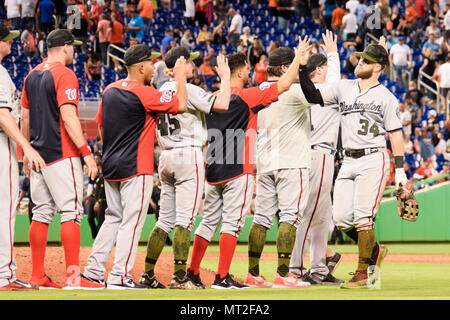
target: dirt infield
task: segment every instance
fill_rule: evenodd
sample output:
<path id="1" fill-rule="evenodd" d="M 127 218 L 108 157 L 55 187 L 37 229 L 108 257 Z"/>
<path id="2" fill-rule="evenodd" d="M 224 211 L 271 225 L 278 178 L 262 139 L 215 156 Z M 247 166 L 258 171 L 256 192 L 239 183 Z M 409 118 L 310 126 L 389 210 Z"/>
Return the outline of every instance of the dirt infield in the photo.
<path id="1" fill-rule="evenodd" d="M 65 265 L 64 258 L 64 251 L 62 247 L 48 247 L 46 253 L 45 266 L 47 274 L 56 282 L 63 286 Z M 450 263 L 450 255 L 405 255 L 398 254 L 386 256 L 385 262 L 431 263 Z M 17 277 L 22 280 L 27 281 L 31 274 L 31 255 L 29 247 L 18 247 L 14 249 L 15 251 L 15 256 L 18 267 L 17 272 Z M 163 253 L 157 263 L 155 271 L 158 278 L 163 284 L 168 285 L 172 276 L 173 270 L 173 255 L 170 253 Z M 144 268 L 145 252 L 138 252 L 137 255 L 135 265 L 131 273 L 134 279 L 138 280 L 140 275 Z M 201 278 L 205 285 L 209 286 L 214 282 L 215 272 L 207 269 L 201 269 Z M 82 247 L 80 251 L 80 262 L 82 270 L 86 264 L 88 257 L 91 252 L 91 247 Z M 355 254 L 343 254 L 343 261 L 357 261 L 357 255 Z M 276 254 L 263 254 L 261 259 L 274 261 L 278 258 Z M 233 259 L 240 260 L 247 260 L 247 253 L 236 253 Z M 218 254 L 206 253 L 204 259 L 209 260 L 217 260 Z M 108 261 L 107 267 L 107 271 L 112 269 L 114 250 Z"/>

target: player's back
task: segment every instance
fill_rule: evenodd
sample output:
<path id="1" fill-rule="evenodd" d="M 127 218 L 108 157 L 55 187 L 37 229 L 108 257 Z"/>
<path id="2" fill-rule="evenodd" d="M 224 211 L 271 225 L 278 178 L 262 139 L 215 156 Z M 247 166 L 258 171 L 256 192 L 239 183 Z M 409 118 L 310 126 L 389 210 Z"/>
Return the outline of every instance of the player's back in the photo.
<path id="1" fill-rule="evenodd" d="M 202 148 L 206 142 L 207 138 L 205 115 L 210 113 L 215 100 L 215 96 L 199 87 L 191 84 L 187 84 L 187 111 L 183 113 L 175 115 L 169 114 L 160 114 L 158 119 L 157 134 L 158 141 L 162 150 L 185 147 L 198 147 Z M 167 81 L 160 87 L 159 91 L 167 93 L 172 96 L 176 90 L 176 81 Z"/>
<path id="2" fill-rule="evenodd" d="M 22 105 L 30 110 L 30 140 L 32 145 L 41 155 L 48 164 L 55 161 L 72 156 L 79 156 L 79 152 L 67 133 L 60 115 L 60 107 L 65 104 L 71 104 L 77 107 L 78 103 L 78 80 L 72 70 L 68 68 L 60 62 L 43 62 L 34 68 L 27 76 L 24 82 L 24 87 L 22 95 Z"/>
<path id="3" fill-rule="evenodd" d="M 309 105 L 304 96 L 299 84 L 293 84 L 288 91 L 281 94 L 278 101 L 274 102 L 268 107 L 258 113 L 258 117 L 257 128 L 258 132 L 257 145 L 257 164 L 259 172 L 265 172 L 278 169 L 289 168 L 310 167 L 310 149 L 309 145 L 310 137 L 310 128 Z"/>
<path id="4" fill-rule="evenodd" d="M 313 104 L 315 105 L 311 105 L 311 110 L 310 114 L 311 120 L 311 146 L 317 145 L 334 150 L 336 150 L 339 131 L 340 121 L 340 116 L 339 109 L 337 104 L 333 105 L 329 105 L 322 107 L 318 104 Z M 318 88 L 324 85 L 317 83 L 314 85 Z"/>

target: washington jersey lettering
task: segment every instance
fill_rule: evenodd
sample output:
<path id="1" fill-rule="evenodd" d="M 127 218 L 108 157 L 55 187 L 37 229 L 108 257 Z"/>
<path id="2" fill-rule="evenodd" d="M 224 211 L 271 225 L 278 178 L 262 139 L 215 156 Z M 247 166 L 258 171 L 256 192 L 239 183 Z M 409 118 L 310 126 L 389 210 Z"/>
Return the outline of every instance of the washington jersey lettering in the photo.
<path id="1" fill-rule="evenodd" d="M 342 137 L 342 141 L 344 149 L 357 149 L 375 147 L 386 147 L 385 133 L 403 128 L 400 118 L 398 102 L 395 96 L 383 85 L 379 84 L 361 92 L 359 87 L 358 80 L 350 80 L 344 79 L 332 85 L 324 85 L 319 88 L 325 105 L 330 104 L 338 104 L 341 115 Z"/>

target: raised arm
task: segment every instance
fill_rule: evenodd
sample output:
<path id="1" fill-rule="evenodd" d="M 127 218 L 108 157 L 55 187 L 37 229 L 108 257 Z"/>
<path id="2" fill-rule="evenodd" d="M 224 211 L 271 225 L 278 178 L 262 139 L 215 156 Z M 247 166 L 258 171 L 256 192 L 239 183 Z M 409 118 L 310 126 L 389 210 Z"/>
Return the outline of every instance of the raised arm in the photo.
<path id="1" fill-rule="evenodd" d="M 217 59 L 217 65 L 216 69 L 217 73 L 221 79 L 220 90 L 216 97 L 216 99 L 213 105 L 213 110 L 218 111 L 227 111 L 229 107 L 230 101 L 231 88 L 230 79 L 230 69 L 228 65 L 228 59 L 224 55 L 220 54 Z"/>
<path id="2" fill-rule="evenodd" d="M 300 66 L 302 62 L 307 61 L 307 57 L 308 53 L 311 48 L 310 41 L 311 39 L 307 36 L 303 39 L 299 36 L 299 44 L 297 48 L 294 48 L 295 55 L 294 59 L 291 64 L 287 70 L 280 78 L 278 82 L 278 95 L 288 90 L 291 85 L 295 80 Z"/>
<path id="3" fill-rule="evenodd" d="M 332 33 L 331 31 L 327 30 L 325 34 L 321 34 L 324 42 L 321 46 L 327 55 L 327 62 L 328 68 L 327 75 L 325 81 L 327 83 L 335 82 L 341 79 L 340 67 L 340 63 L 337 46 L 337 36 Z"/>
<path id="4" fill-rule="evenodd" d="M 187 99 L 186 78 L 185 74 L 186 66 L 186 61 L 184 57 L 180 57 L 176 62 L 173 70 L 174 76 L 176 83 L 176 95 L 179 101 L 178 113 L 184 113 L 187 109 Z"/>

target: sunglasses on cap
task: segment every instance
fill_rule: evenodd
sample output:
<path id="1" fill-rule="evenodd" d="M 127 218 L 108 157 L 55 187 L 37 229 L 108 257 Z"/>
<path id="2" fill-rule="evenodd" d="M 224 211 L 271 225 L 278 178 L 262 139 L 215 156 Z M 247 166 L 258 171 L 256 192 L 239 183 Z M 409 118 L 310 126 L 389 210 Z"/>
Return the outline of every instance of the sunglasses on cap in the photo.
<path id="1" fill-rule="evenodd" d="M 361 59 L 364 63 L 365 64 L 372 64 L 377 63 L 372 61 L 371 61 L 365 58 L 360 58 L 360 61 Z"/>

